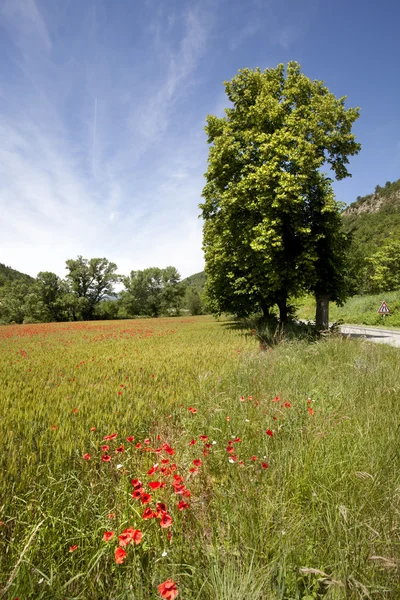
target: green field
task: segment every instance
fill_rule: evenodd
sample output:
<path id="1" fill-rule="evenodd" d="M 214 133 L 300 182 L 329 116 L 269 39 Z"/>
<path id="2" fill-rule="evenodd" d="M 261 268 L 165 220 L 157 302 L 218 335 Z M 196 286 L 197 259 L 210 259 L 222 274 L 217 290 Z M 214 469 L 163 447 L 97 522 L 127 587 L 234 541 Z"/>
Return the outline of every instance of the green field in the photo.
<path id="1" fill-rule="evenodd" d="M 261 347 L 253 332 L 207 317 L 126 321 L 11 326 L 0 328 L 1 457 L 0 500 L 0 598 L 38 599 L 145 600 L 160 598 L 158 586 L 169 579 L 175 582 L 179 600 L 400 599 L 400 362 L 398 349 L 333 337 L 317 343 L 284 342 L 272 348 Z"/>

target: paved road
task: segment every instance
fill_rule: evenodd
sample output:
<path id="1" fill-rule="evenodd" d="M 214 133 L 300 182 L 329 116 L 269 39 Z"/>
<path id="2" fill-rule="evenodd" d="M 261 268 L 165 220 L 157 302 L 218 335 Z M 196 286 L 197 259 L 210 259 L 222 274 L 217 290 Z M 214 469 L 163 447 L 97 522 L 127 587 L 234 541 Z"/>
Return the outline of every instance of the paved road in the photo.
<path id="1" fill-rule="evenodd" d="M 357 338 L 363 338 L 371 342 L 388 344 L 396 347 L 400 347 L 400 329 L 396 330 L 383 329 L 361 325 L 342 325 L 340 328 L 342 334 Z"/>

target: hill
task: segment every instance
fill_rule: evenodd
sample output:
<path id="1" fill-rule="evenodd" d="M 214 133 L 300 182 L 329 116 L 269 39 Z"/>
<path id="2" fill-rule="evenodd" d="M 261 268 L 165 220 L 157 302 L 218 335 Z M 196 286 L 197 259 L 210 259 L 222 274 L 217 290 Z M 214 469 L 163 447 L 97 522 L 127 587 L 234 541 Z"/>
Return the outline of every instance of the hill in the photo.
<path id="1" fill-rule="evenodd" d="M 381 277 L 373 272 L 373 263 L 393 274 L 400 269 L 398 253 L 400 246 L 400 179 L 394 182 L 387 182 L 384 187 L 376 186 L 374 193 L 361 197 L 357 197 L 357 201 L 348 206 L 343 213 L 344 227 L 351 237 L 350 262 L 350 277 L 354 282 L 354 293 L 375 293 L 383 289 L 394 289 L 399 286 L 395 283 L 385 287 L 384 280 L 378 288 L 371 279 Z M 386 256 L 388 261 L 385 265 Z"/>
<path id="2" fill-rule="evenodd" d="M 5 265 L 0 262 L 0 287 L 4 286 L 7 283 L 17 280 L 23 281 L 26 283 L 34 283 L 34 278 L 26 274 L 20 272 Z"/>
<path id="3" fill-rule="evenodd" d="M 183 280 L 182 279 L 182 283 L 186 284 L 189 287 L 191 287 L 195 289 L 201 294 L 204 290 L 205 285 L 206 281 L 206 275 L 204 271 L 191 275 Z"/>

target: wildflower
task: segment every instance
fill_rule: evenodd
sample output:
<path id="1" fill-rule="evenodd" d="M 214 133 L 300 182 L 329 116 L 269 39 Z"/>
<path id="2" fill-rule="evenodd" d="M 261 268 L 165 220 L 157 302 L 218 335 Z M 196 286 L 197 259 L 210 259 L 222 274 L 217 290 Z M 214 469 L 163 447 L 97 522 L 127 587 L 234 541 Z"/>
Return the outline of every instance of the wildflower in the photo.
<path id="1" fill-rule="evenodd" d="M 91 427 L 93 428 L 90 428 L 91 433 L 92 432 L 96 431 L 96 427 Z"/>
<path id="2" fill-rule="evenodd" d="M 267 435 L 271 437 L 273 436 L 273 434 L 272 430 L 268 429 L 267 428 L 266 433 Z"/>
<path id="3" fill-rule="evenodd" d="M 156 513 L 153 513 L 150 507 L 149 507 L 147 508 L 146 508 L 142 516 L 143 519 L 146 520 L 156 517 Z"/>
<path id="4" fill-rule="evenodd" d="M 111 513 L 108 515 L 108 519 L 113 519 L 115 517 L 115 513 Z"/>
<path id="5" fill-rule="evenodd" d="M 142 493 L 141 498 L 141 500 L 142 504 L 146 504 L 150 502 L 151 500 L 151 495 L 147 493 Z"/>
<path id="6" fill-rule="evenodd" d="M 109 449 L 109 445 L 105 445 L 101 446 L 102 453 L 103 452 L 107 452 Z"/>
<path id="7" fill-rule="evenodd" d="M 147 475 L 151 476 L 152 475 L 158 470 L 159 466 L 160 465 L 156 464 L 154 466 L 153 464 L 153 468 L 152 466 L 147 473 Z"/>
<path id="8" fill-rule="evenodd" d="M 157 489 L 161 487 L 165 487 L 165 483 L 164 485 L 163 482 L 157 481 L 151 481 L 153 482 L 149 482 L 149 487 L 153 490 Z"/>
<path id="9" fill-rule="evenodd" d="M 157 517 L 161 517 L 163 513 L 167 512 L 167 506 L 162 502 L 157 502 L 156 507 L 157 512 L 156 515 Z"/>
<path id="10" fill-rule="evenodd" d="M 142 444 L 140 443 L 138 443 L 134 446 L 138 449 L 140 449 L 142 446 Z"/>
<path id="11" fill-rule="evenodd" d="M 117 435 L 117 433 L 113 433 L 113 434 L 105 436 L 103 439 L 106 441 L 108 440 L 108 441 L 116 439 Z"/>
<path id="12" fill-rule="evenodd" d="M 103 535 L 103 540 L 107 542 L 113 538 L 115 534 L 114 531 L 105 531 Z"/>
<path id="13" fill-rule="evenodd" d="M 158 584 L 158 589 L 159 593 L 164 600 L 175 600 L 175 599 L 178 595 L 178 591 L 176 585 L 176 583 L 169 579 L 164 582 L 159 585 Z"/>
<path id="14" fill-rule="evenodd" d="M 102 456 L 102 462 L 109 462 L 111 460 L 111 456 L 110 456 L 106 454 Z"/>
<path id="15" fill-rule="evenodd" d="M 160 522 L 160 526 L 163 528 L 167 528 L 171 526 L 173 522 L 172 517 L 166 512 L 165 511 L 162 515 Z"/>
<path id="16" fill-rule="evenodd" d="M 138 479 L 133 479 L 132 478 L 131 483 L 135 490 L 136 489 L 142 488 L 142 482 Z"/>
<path id="17" fill-rule="evenodd" d="M 240 399 L 241 402 L 245 402 L 246 399 L 245 396 L 241 396 Z"/>
<path id="18" fill-rule="evenodd" d="M 283 406 L 286 408 L 291 408 L 292 404 L 291 406 L 291 403 L 286 401 Z"/>
<path id="19" fill-rule="evenodd" d="M 55 431 L 56 429 L 57 431 L 57 427 L 58 428 L 56 424 L 53 424 L 51 427 L 51 429 Z"/>
<path id="20" fill-rule="evenodd" d="M 280 401 L 280 397 L 279 396 L 275 396 L 275 398 L 271 401 L 274 402 L 278 402 Z"/>
<path id="21" fill-rule="evenodd" d="M 83 459 L 87 461 L 89 461 L 91 459 L 91 455 L 89 453 L 85 453 L 83 456 Z"/>
<path id="22" fill-rule="evenodd" d="M 123 453 L 124 451 L 124 447 L 122 444 L 121 446 L 116 449 L 115 448 L 115 453 Z"/>
<path id="23" fill-rule="evenodd" d="M 195 445 L 196 444 L 196 440 L 194 439 L 192 439 L 189 444 L 189 446 Z"/>
<path id="24" fill-rule="evenodd" d="M 162 445 L 162 449 L 168 454 L 170 455 L 174 455 L 175 452 L 173 448 L 170 447 L 167 443 L 163 443 Z"/>
<path id="25" fill-rule="evenodd" d="M 262 462 L 262 467 L 263 469 L 267 469 L 269 467 L 268 463 Z"/>
<path id="26" fill-rule="evenodd" d="M 117 547 L 117 549 L 115 551 L 115 560 L 117 564 L 122 564 L 124 561 L 127 554 L 125 550 L 123 548 L 119 547 Z"/>
<path id="27" fill-rule="evenodd" d="M 134 441 L 135 437 L 134 439 L 134 436 L 130 436 L 126 438 L 126 441 L 130 443 Z"/>
<path id="28" fill-rule="evenodd" d="M 177 505 L 178 510 L 181 511 L 189 507 L 190 505 L 184 501 L 182 499 Z"/>
<path id="29" fill-rule="evenodd" d="M 77 550 L 78 546 L 79 545 L 72 545 L 71 547 L 70 545 L 69 552 L 71 553 Z"/>
<path id="30" fill-rule="evenodd" d="M 209 438 L 208 437 L 207 435 L 200 435 L 199 438 L 200 440 L 205 441 Z"/>
<path id="31" fill-rule="evenodd" d="M 314 411 L 312 407 L 310 406 L 309 405 L 307 409 L 309 414 L 312 415 L 314 414 Z"/>
<path id="32" fill-rule="evenodd" d="M 250 459 L 252 461 L 256 461 L 257 460 L 257 456 L 251 456 Z"/>
<path id="33" fill-rule="evenodd" d="M 236 437 L 233 441 L 235 443 L 241 442 L 242 441 L 240 437 Z"/>

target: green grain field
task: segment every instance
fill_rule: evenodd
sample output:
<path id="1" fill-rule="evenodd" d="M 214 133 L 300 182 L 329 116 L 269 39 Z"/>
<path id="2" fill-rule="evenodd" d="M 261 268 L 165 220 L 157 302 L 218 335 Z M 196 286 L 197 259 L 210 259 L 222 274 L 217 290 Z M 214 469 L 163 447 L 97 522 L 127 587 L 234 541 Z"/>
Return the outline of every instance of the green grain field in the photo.
<path id="1" fill-rule="evenodd" d="M 1 461 L 0 472 L 0 599 L 149 600 L 159 598 L 190 600 L 272 600 L 400 599 L 400 355 L 398 349 L 333 337 L 316 343 L 286 341 L 272 348 L 261 345 L 253 331 L 241 329 L 233 322 L 200 317 L 125 321 L 10 326 L 0 328 Z M 171 579 L 171 589 L 159 586 Z"/>

